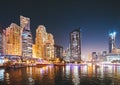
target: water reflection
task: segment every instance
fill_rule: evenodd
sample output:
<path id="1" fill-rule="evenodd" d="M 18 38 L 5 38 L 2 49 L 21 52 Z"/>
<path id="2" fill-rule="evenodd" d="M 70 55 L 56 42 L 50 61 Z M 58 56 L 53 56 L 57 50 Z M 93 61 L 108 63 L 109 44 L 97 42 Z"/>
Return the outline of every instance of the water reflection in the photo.
<path id="1" fill-rule="evenodd" d="M 106 65 L 102 65 L 99 67 L 98 67 L 94 65 L 88 65 L 83 66 L 77 65 L 68 65 L 66 66 L 48 66 L 40 68 L 34 67 L 29 67 L 25 68 L 15 69 L 8 70 L 0 69 L 0 85 L 119 85 L 120 83 L 120 66 Z"/>
<path id="2" fill-rule="evenodd" d="M 5 70 L 4 69 L 0 69 L 0 81 L 3 81 L 4 77 L 4 72 Z"/>
<path id="3" fill-rule="evenodd" d="M 79 74 L 78 66 L 74 66 L 73 69 L 73 76 L 72 80 L 74 84 L 75 85 L 79 85 L 80 81 Z"/>
<path id="4" fill-rule="evenodd" d="M 34 85 L 35 84 L 35 80 L 33 78 L 32 73 L 33 75 L 32 67 L 28 68 L 27 69 L 27 74 L 29 75 L 28 80 L 28 84 L 30 85 Z"/>
<path id="5" fill-rule="evenodd" d="M 70 66 L 68 66 L 70 65 L 66 66 L 66 70 L 65 73 L 66 71 L 65 75 L 66 73 L 66 78 L 69 78 L 70 74 Z"/>

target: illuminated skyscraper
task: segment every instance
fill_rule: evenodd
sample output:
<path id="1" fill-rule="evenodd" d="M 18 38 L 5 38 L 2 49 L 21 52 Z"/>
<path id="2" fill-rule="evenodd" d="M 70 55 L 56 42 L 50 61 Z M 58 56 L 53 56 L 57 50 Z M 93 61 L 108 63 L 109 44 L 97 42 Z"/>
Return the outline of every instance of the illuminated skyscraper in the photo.
<path id="1" fill-rule="evenodd" d="M 22 16 L 20 16 L 20 23 L 22 38 L 22 57 L 25 58 L 31 58 L 32 56 L 32 42 L 33 44 L 32 35 L 30 29 L 30 19 L 26 17 Z"/>
<path id="2" fill-rule="evenodd" d="M 116 32 L 112 32 L 114 33 L 110 33 L 109 36 L 109 53 L 112 53 L 112 50 L 116 48 L 115 40 L 116 34 Z"/>
<path id="3" fill-rule="evenodd" d="M 47 34 L 46 29 L 43 25 L 39 25 L 36 31 L 35 46 L 36 44 L 36 57 L 44 59 L 45 56 L 44 53 L 45 55 L 44 50 L 45 50 L 44 47 L 46 43 L 47 38 Z"/>
<path id="4" fill-rule="evenodd" d="M 21 36 L 20 27 L 14 23 L 13 23 L 9 26 L 11 27 L 6 28 L 5 37 L 5 42 L 4 42 L 6 46 L 5 47 L 5 54 L 10 55 L 17 55 L 21 56 L 21 41 L 20 40 Z"/>
<path id="5" fill-rule="evenodd" d="M 54 58 L 54 39 L 52 34 L 50 33 L 48 33 L 47 36 L 47 41 L 45 47 L 45 58 L 51 60 L 55 59 Z"/>
<path id="6" fill-rule="evenodd" d="M 71 55 L 71 59 L 73 59 L 75 61 L 81 61 L 81 42 L 80 33 L 80 29 L 77 29 L 73 30 L 70 34 L 70 45 Z"/>
<path id="7" fill-rule="evenodd" d="M 20 26 L 22 29 L 23 32 L 23 29 L 30 30 L 30 18 L 24 17 L 25 16 L 20 16 Z"/>
<path id="8" fill-rule="evenodd" d="M 37 58 L 48 59 L 54 59 L 54 42 L 53 35 L 51 34 L 46 32 L 46 30 L 45 26 L 41 25 L 39 25 L 36 31 L 35 45 L 36 51 L 36 56 Z"/>

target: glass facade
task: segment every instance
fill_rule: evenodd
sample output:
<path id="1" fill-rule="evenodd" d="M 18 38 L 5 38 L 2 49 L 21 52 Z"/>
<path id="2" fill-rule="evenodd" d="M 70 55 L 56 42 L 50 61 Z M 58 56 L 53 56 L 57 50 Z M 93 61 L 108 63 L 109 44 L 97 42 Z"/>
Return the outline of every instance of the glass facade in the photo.
<path id="1" fill-rule="evenodd" d="M 73 59 L 75 61 L 80 61 L 81 59 L 81 42 L 80 33 L 80 29 L 77 29 L 73 30 L 70 34 L 70 45 L 71 55 L 71 59 Z"/>
<path id="2" fill-rule="evenodd" d="M 30 19 L 26 17 L 22 16 L 20 16 L 20 23 L 22 38 L 22 43 L 21 41 L 22 45 L 22 54 L 23 58 L 32 58 L 32 43 L 33 45 L 32 35 L 30 29 Z"/>

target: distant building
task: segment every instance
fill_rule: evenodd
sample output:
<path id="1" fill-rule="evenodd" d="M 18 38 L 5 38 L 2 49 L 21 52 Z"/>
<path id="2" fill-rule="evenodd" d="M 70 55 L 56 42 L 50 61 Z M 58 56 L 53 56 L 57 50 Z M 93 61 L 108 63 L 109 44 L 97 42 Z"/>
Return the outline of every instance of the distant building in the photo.
<path id="1" fill-rule="evenodd" d="M 71 59 L 73 59 L 75 61 L 81 61 L 81 40 L 80 36 L 81 38 L 80 33 L 80 29 L 77 29 L 73 30 L 70 34 L 70 45 L 71 55 Z"/>
<path id="2" fill-rule="evenodd" d="M 92 52 L 92 61 L 97 61 L 97 53 L 96 52 Z"/>
<path id="3" fill-rule="evenodd" d="M 32 35 L 30 29 L 30 19 L 26 17 L 22 16 L 20 16 L 20 23 L 22 38 L 22 57 L 25 58 L 32 58 L 32 43 L 33 45 Z"/>
<path id="4" fill-rule="evenodd" d="M 107 55 L 107 51 L 103 51 L 102 53 L 102 57 L 103 55 L 104 57 Z"/>
<path id="5" fill-rule="evenodd" d="M 114 33 L 110 33 L 109 36 L 109 54 L 106 55 L 106 60 L 109 62 L 120 62 L 120 48 L 118 48 L 117 49 L 115 40 L 116 34 L 116 32 L 112 32 Z"/>
<path id="6" fill-rule="evenodd" d="M 64 60 L 67 62 L 70 62 L 71 54 L 70 48 L 70 44 L 69 43 L 69 47 L 63 51 Z"/>
<path id="7" fill-rule="evenodd" d="M 120 54 L 109 54 L 106 56 L 107 62 L 119 62 L 120 64 Z"/>
<path id="8" fill-rule="evenodd" d="M 115 40 L 116 34 L 116 32 L 112 32 L 114 33 L 110 33 L 109 36 L 109 53 L 112 53 L 112 50 L 116 48 Z"/>
<path id="9" fill-rule="evenodd" d="M 102 57 L 103 61 L 106 61 L 106 55 L 108 54 L 107 51 L 103 51 L 102 53 Z"/>
<path id="10" fill-rule="evenodd" d="M 55 56 L 54 54 L 55 58 L 57 58 L 63 59 L 63 47 L 58 45 L 54 45 L 54 52 Z"/>

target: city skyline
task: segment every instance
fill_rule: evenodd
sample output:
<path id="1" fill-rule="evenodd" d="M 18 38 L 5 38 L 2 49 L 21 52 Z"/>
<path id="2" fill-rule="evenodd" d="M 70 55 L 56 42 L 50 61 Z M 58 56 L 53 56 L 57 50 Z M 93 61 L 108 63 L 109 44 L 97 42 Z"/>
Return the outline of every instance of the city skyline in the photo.
<path id="1" fill-rule="evenodd" d="M 120 47 L 120 38 L 119 40 L 120 32 L 120 18 L 119 14 L 120 14 L 119 10 L 120 6 L 119 5 L 120 1 L 115 0 L 115 1 L 110 0 L 109 2 L 100 0 L 98 2 L 94 0 L 90 1 L 78 1 L 74 2 L 70 1 L 59 1 L 57 2 L 53 0 L 54 1 L 37 1 L 29 0 L 29 3 L 27 3 L 27 1 L 22 2 L 22 0 L 20 1 L 15 1 L 13 0 L 13 2 L 7 1 L 0 1 L 1 3 L 0 8 L 1 12 L 0 17 L 0 24 L 5 28 L 9 26 L 12 22 L 17 23 L 19 26 L 19 16 L 22 15 L 30 18 L 31 20 L 31 31 L 34 39 L 35 41 L 35 30 L 37 29 L 38 25 L 44 25 L 48 31 L 49 32 L 53 34 L 55 39 L 56 44 L 62 45 L 64 48 L 64 49 L 68 47 L 69 45 L 70 40 L 69 39 L 69 34 L 72 30 L 77 28 L 80 27 L 82 32 L 81 36 L 82 54 L 84 54 L 95 51 L 99 52 L 102 51 L 107 50 L 108 52 L 109 44 L 108 46 L 109 42 L 109 32 L 113 31 L 117 31 L 116 40 L 117 47 Z M 22 3 L 22 7 L 21 5 Z M 7 8 L 6 6 L 7 4 Z"/>

